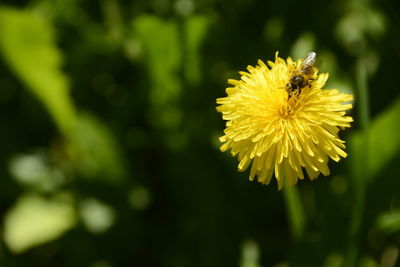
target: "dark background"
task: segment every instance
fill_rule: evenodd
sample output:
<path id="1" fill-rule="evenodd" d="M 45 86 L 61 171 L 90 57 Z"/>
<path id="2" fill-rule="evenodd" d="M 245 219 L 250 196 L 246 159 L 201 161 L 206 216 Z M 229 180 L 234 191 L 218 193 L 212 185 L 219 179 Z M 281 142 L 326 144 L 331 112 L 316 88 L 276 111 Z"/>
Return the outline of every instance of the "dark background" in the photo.
<path id="1" fill-rule="evenodd" d="M 400 103 L 399 96 L 400 24 L 399 5 L 394 1 L 280 1 L 154 0 L 116 1 L 43 0 L 33 1 L 2 0 L 0 7 L 0 171 L 0 266 L 85 266 L 98 267 L 121 266 L 343 266 L 355 254 L 357 266 L 394 266 L 399 263 L 400 230 L 399 129 Z M 248 180 L 248 172 L 237 173 L 237 159 L 219 151 L 218 137 L 222 135 L 224 123 L 216 108 L 216 98 L 224 96 L 228 78 L 240 79 L 239 71 L 262 60 L 274 60 L 276 50 L 282 58 L 298 58 L 315 50 L 323 61 L 320 71 L 331 73 L 327 87 L 355 94 L 355 104 L 351 114 L 356 122 L 340 135 L 348 144 L 348 158 L 329 164 L 332 175 L 312 182 L 307 179 L 296 186 L 299 191 L 305 218 L 304 234 L 300 240 L 291 238 L 284 197 L 274 181 L 268 187 Z"/>

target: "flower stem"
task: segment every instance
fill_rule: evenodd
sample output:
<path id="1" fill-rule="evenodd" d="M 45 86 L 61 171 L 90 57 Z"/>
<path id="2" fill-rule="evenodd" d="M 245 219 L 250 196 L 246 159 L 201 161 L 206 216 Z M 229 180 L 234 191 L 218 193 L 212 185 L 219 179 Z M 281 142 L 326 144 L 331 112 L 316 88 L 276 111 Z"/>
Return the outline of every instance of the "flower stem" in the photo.
<path id="1" fill-rule="evenodd" d="M 352 175 L 354 186 L 354 191 L 355 195 L 352 216 L 352 220 L 350 226 L 347 261 L 346 266 L 355 266 L 356 264 L 359 252 L 359 242 L 365 203 L 367 186 L 369 181 L 369 175 L 368 166 L 366 166 L 368 151 L 368 136 L 369 114 L 369 102 L 367 78 L 367 69 L 361 58 L 359 60 L 356 69 L 356 79 L 358 91 L 358 105 L 360 121 L 364 145 L 357 151 L 352 151 L 356 154 L 352 156 L 355 158 L 352 167 Z"/>
<path id="2" fill-rule="evenodd" d="M 286 206 L 289 221 L 289 225 L 292 237 L 295 241 L 299 241 L 303 235 L 305 223 L 303 209 L 298 190 L 296 186 L 290 186 L 284 181 L 284 189 L 283 189 Z"/>

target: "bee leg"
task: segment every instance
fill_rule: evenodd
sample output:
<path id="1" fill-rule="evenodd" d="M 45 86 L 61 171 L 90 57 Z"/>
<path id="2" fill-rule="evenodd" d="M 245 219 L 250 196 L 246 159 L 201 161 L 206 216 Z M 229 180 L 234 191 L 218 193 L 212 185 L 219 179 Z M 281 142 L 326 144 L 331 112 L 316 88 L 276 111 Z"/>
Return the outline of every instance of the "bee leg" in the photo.
<path id="1" fill-rule="evenodd" d="M 315 80 L 314 78 L 309 78 L 308 85 L 309 88 L 311 88 L 312 84 Z"/>

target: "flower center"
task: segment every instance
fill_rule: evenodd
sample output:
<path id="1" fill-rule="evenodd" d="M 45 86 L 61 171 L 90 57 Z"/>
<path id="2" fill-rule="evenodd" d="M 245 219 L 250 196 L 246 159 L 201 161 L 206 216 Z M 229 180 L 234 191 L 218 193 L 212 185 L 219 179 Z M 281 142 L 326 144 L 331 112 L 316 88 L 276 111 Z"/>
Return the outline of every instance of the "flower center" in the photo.
<path id="1" fill-rule="evenodd" d="M 279 106 L 277 112 L 278 112 L 278 116 L 284 119 L 287 119 L 292 116 L 292 115 L 294 111 L 293 107 L 290 103 L 286 101 L 282 101 L 282 102 Z"/>

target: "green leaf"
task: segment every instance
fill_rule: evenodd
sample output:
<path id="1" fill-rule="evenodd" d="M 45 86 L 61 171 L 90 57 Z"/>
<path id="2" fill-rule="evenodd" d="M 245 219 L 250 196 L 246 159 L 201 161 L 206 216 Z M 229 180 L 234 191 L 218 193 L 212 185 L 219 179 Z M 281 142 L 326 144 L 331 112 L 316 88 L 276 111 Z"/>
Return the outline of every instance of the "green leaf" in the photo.
<path id="1" fill-rule="evenodd" d="M 55 44 L 53 27 L 45 18 L 27 10 L 21 10 L 4 7 L 0 7 L 0 30 L 2 37 L 0 40 L 0 51 L 6 62 L 15 73 L 31 91 L 46 107 L 61 130 L 65 133 L 73 128 L 75 116 L 75 111 L 69 95 L 68 84 L 66 76 L 62 73 L 61 68 L 62 61 L 61 54 Z"/>
<path id="2" fill-rule="evenodd" d="M 4 241 L 11 251 L 15 253 L 21 253 L 35 246 L 57 239 L 66 231 L 72 228 L 76 222 L 76 215 L 73 207 L 71 198 L 67 195 L 59 195 L 51 199 L 46 199 L 36 195 L 23 195 L 17 202 L 7 213 L 4 220 Z"/>
<path id="3" fill-rule="evenodd" d="M 169 21 L 164 21 L 156 16 L 142 16 L 135 19 L 133 24 L 137 36 L 144 46 L 146 57 L 146 64 L 148 68 L 150 78 L 153 84 L 151 100 L 154 105 L 162 105 L 178 97 L 181 89 L 178 77 L 178 73 L 181 61 L 181 57 L 177 23 L 173 20 Z"/>
<path id="4" fill-rule="evenodd" d="M 369 130 L 369 136 L 368 145 L 369 149 L 368 160 L 368 165 L 373 176 L 376 175 L 385 165 L 387 163 L 399 153 L 400 145 L 400 126 L 399 122 L 400 114 L 400 99 L 397 99 L 397 101 L 385 111 L 376 118 L 374 120 Z"/>
<path id="5" fill-rule="evenodd" d="M 56 46 L 54 35 L 54 30 L 50 22 L 44 18 L 30 11 L 0 7 L 0 31 L 5 38 L 0 38 L 0 51 L 10 67 L 31 92 L 42 102 L 54 120 L 69 143 L 72 153 L 74 166 L 86 176 L 99 176 L 114 180 L 122 177 L 123 169 L 120 155 L 112 135 L 104 125 L 88 115 L 78 116 L 69 93 L 69 86 L 66 75 L 61 70 L 61 53 Z"/>
<path id="6" fill-rule="evenodd" d="M 200 49 L 208 30 L 211 23 L 211 20 L 209 16 L 201 15 L 197 15 L 188 17 L 185 21 L 185 39 L 186 51 L 184 63 L 184 72 L 186 80 L 192 85 L 198 85 L 201 79 L 201 53 Z"/>
<path id="7" fill-rule="evenodd" d="M 88 114 L 81 114 L 77 120 L 77 125 L 71 137 L 71 146 L 70 146 L 73 163 L 81 174 L 88 178 L 97 177 L 110 181 L 119 181 L 123 176 L 125 171 L 122 157 L 121 156 L 118 145 L 108 128 L 100 122 L 94 117 Z"/>
<path id="8" fill-rule="evenodd" d="M 390 233 L 392 232 L 399 231 L 400 229 L 400 210 L 394 210 L 396 211 L 392 211 L 381 214 L 378 218 L 376 224 L 377 229 L 386 232 Z"/>
<path id="9" fill-rule="evenodd" d="M 149 95 L 150 102 L 152 110 L 152 121 L 157 124 L 164 126 L 168 128 L 172 128 L 179 124 L 180 120 L 180 111 L 176 110 L 176 103 L 181 94 L 182 88 L 180 80 L 179 73 L 181 66 L 181 45 L 178 27 L 178 23 L 174 20 L 163 20 L 155 16 L 145 15 L 134 18 L 133 27 L 136 36 L 143 47 L 149 77 L 151 84 Z"/>
<path id="10" fill-rule="evenodd" d="M 364 162 L 362 166 L 368 169 L 369 176 L 372 178 L 378 174 L 385 166 L 385 164 L 390 162 L 395 156 L 399 154 L 400 148 L 400 125 L 398 122 L 400 115 L 400 99 L 397 99 L 392 105 L 374 119 L 370 125 L 367 133 L 361 132 L 357 132 L 352 135 L 349 141 L 350 153 L 350 157 L 362 150 L 363 147 L 367 147 L 367 162 Z"/>

